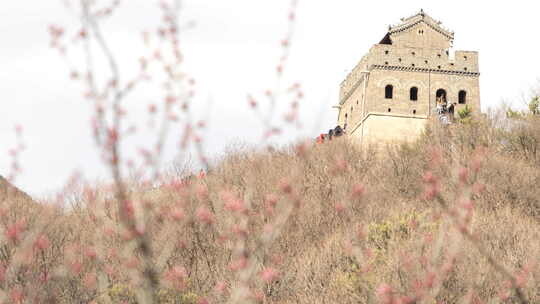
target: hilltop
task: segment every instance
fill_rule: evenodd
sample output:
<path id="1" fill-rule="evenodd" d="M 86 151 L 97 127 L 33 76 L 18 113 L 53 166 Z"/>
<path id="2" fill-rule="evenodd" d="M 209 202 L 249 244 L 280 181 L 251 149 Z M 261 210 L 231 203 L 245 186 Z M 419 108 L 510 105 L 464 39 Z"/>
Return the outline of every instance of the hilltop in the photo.
<path id="1" fill-rule="evenodd" d="M 0 201 L 10 200 L 15 199 L 21 199 L 25 201 L 30 202 L 32 201 L 32 198 L 27 194 L 11 184 L 11 183 L 2 176 L 0 174 Z"/>
<path id="2" fill-rule="evenodd" d="M 306 143 L 282 150 L 266 152 L 240 151 L 232 153 L 199 178 L 175 177 L 157 189 L 131 188 L 129 201 L 119 207 L 105 189 L 88 187 L 76 197 L 70 211 L 44 207 L 39 217 L 20 226 L 21 215 L 2 218 L 5 231 L 5 249 L 12 253 L 1 262 L 13 273 L 14 262 L 19 276 L 7 275 L 5 281 L 10 292 L 18 291 L 27 298 L 49 299 L 56 303 L 120 302 L 133 303 L 145 295 L 140 281 L 145 265 L 151 265 L 160 281 L 158 296 L 160 303 L 224 303 L 231 298 L 231 302 L 302 303 L 410 303 L 415 299 L 454 303 L 467 299 L 526 298 L 532 303 L 538 302 L 540 235 L 540 157 L 537 153 L 539 121 L 536 117 L 510 130 L 498 127 L 495 119 L 477 120 L 441 129 L 433 124 L 416 143 L 410 144 L 358 148 L 343 137 L 322 144 Z M 152 245 L 152 260 L 148 262 L 134 246 L 143 231 Z M 138 221 L 137 231 L 125 230 L 118 210 Z M 515 277 L 508 277 L 497 267 L 502 267 Z"/>

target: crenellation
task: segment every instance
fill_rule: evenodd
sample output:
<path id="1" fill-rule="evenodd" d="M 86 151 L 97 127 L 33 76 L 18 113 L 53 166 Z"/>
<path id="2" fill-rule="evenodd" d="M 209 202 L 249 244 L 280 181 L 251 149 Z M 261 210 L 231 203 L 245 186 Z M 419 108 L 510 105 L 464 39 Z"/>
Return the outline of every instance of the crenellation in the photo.
<path id="1" fill-rule="evenodd" d="M 455 58 L 451 58 L 446 52 L 446 50 L 427 50 L 409 47 L 398 47 L 383 45 L 375 45 L 370 51 L 367 56 L 370 65 L 381 65 L 399 67 L 414 67 L 437 70 L 456 72 L 464 71 L 478 73 L 478 53 L 469 51 L 455 51 Z"/>

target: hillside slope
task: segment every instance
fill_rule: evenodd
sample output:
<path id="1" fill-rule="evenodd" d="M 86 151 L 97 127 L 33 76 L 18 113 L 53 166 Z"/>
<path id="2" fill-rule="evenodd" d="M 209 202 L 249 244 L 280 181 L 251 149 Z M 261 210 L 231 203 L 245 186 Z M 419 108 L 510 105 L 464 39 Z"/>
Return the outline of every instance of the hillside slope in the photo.
<path id="1" fill-rule="evenodd" d="M 7 180 L 2 176 L 0 174 L 0 201 L 4 201 L 10 199 L 21 199 L 30 202 L 33 200 L 30 196 L 14 186 Z"/>
<path id="2" fill-rule="evenodd" d="M 158 274 L 160 303 L 368 303 L 479 303 L 502 299 L 509 303 L 540 302 L 540 199 L 540 156 L 534 151 L 540 144 L 537 120 L 510 130 L 498 128 L 493 121 L 479 121 L 446 129 L 430 128 L 422 138 L 415 144 L 357 148 L 343 137 L 323 144 L 310 143 L 272 152 L 237 151 L 227 156 L 201 178 L 173 178 L 157 189 L 132 188 L 129 201 L 118 205 L 106 189 L 88 187 L 77 197 L 69 211 L 42 212 L 44 220 L 14 236 L 13 223 L 4 223 L 7 246 L 15 253 L 3 261 L 3 266 L 18 263 L 19 275 L 5 278 L 6 292 L 18 292 L 28 299 L 47 299 L 56 303 L 135 303 L 144 291 L 140 284 L 144 264 L 149 262 Z M 145 262 L 133 245 L 143 233 L 151 240 L 153 260 Z M 137 231 L 127 231 L 121 223 L 119 211 L 139 222 Z M 21 247 L 25 239 L 31 239 L 30 255 Z"/>

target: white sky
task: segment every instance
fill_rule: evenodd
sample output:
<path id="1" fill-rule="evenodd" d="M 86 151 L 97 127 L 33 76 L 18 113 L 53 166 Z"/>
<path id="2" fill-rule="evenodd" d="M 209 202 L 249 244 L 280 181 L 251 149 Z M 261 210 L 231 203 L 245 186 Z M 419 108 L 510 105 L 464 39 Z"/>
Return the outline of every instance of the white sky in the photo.
<path id="1" fill-rule="evenodd" d="M 540 77 L 540 41 L 537 37 L 537 1 L 400 1 L 300 0 L 297 25 L 287 76 L 291 81 L 301 81 L 307 97 L 301 102 L 301 116 L 305 127 L 302 132 L 284 135 L 282 141 L 292 140 L 298 136 L 314 136 L 335 125 L 336 114 L 332 107 L 337 101 L 339 83 L 369 48 L 383 37 L 389 24 L 398 23 L 400 18 L 410 16 L 421 8 L 455 32 L 454 50 L 479 50 L 481 78 L 481 101 L 484 109 L 499 105 L 503 100 L 519 107 Z M 0 174 L 7 175 L 9 164 L 8 150 L 15 144 L 13 126 L 17 123 L 23 125 L 27 149 L 20 157 L 24 172 L 16 181 L 16 185 L 33 195 L 42 195 L 59 189 L 75 169 L 81 170 L 88 179 L 106 178 L 90 136 L 90 108 L 80 96 L 80 88 L 68 79 L 68 68 L 49 46 L 48 24 L 73 24 L 74 20 L 63 7 L 60 0 L 3 1 L 0 10 L 0 89 L 3 93 L 0 102 Z M 274 70 L 280 54 L 280 42 L 285 33 L 289 0 L 185 0 L 184 19 L 196 21 L 197 26 L 184 35 L 186 62 L 185 69 L 196 77 L 199 108 L 205 108 L 210 101 L 210 124 L 206 137 L 209 156 L 221 155 L 230 142 L 258 142 L 262 128 L 247 107 L 246 94 L 259 95 L 275 83 Z M 121 55 L 122 71 L 130 71 L 141 53 L 136 51 L 141 31 L 150 28 L 160 16 L 154 0 L 130 0 L 123 3 L 120 12 L 104 27 L 116 53 Z M 149 91 L 136 91 L 132 99 L 160 99 Z"/>

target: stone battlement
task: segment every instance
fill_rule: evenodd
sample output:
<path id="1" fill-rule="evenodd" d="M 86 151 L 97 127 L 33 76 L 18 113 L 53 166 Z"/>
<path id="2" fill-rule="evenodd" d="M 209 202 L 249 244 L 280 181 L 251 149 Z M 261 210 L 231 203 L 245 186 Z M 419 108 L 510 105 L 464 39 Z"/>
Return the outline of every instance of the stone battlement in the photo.
<path id="1" fill-rule="evenodd" d="M 474 76 L 479 76 L 478 51 L 459 51 L 451 52 L 447 50 L 438 50 L 409 47 L 403 47 L 381 44 L 376 44 L 370 50 L 362 59 L 341 84 L 340 93 L 340 104 L 344 102 L 347 97 L 363 79 L 362 72 L 370 71 L 374 69 L 379 69 L 409 71 L 428 73 L 438 73 L 455 75 Z"/>

